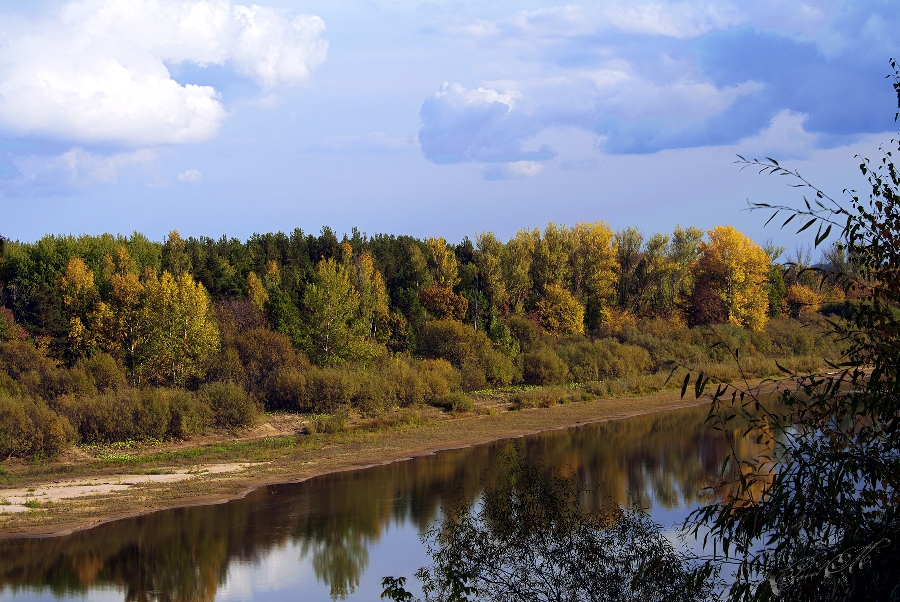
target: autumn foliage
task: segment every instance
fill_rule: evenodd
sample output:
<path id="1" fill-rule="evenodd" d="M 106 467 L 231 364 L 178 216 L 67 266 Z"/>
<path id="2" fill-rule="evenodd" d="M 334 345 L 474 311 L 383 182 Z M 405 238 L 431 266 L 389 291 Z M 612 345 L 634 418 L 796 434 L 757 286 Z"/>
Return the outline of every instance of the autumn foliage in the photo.
<path id="1" fill-rule="evenodd" d="M 519 383 L 550 384 L 579 380 L 630 379 L 659 370 L 663 362 L 676 356 L 698 362 L 719 361 L 703 340 L 684 326 L 726 324 L 763 334 L 757 347 L 762 354 L 794 353 L 792 345 L 773 346 L 765 333 L 767 319 L 783 311 L 809 320 L 816 305 L 811 292 L 786 268 L 781 271 L 758 246 L 732 227 L 718 227 L 705 234 L 693 227 L 647 237 L 634 228 L 614 231 L 603 221 L 520 230 L 506 243 L 487 231 L 453 246 L 442 238 L 353 234 L 341 240 L 327 227 L 317 237 L 300 232 L 254 235 L 250 240 L 183 238 L 174 230 L 162 244 L 137 234 L 130 236 L 47 236 L 34 243 L 7 242 L 0 260 L 0 346 L 0 396 L 17 434 L 48 428 L 64 441 L 115 440 L 120 437 L 186 437 L 209 428 L 236 428 L 253 422 L 259 410 L 342 412 L 352 410 L 374 415 L 390 408 L 430 402 L 441 407 L 466 408 L 460 392 Z M 16 446 L 15 454 L 53 453 L 54 445 Z M 667 324 L 660 338 L 641 331 L 652 321 Z M 52 414 L 63 425 L 55 431 L 41 421 Z M 691 340 L 667 343 L 676 333 Z M 782 289 L 773 288 L 773 274 L 781 279 Z M 22 439 L 10 430 L 6 440 Z"/>

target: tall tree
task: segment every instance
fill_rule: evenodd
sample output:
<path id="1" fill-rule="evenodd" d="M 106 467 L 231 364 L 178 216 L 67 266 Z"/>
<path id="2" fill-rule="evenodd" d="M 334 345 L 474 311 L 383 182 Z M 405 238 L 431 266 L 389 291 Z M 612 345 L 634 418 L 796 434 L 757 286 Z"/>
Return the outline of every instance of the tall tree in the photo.
<path id="1" fill-rule="evenodd" d="M 523 311 L 525 303 L 533 291 L 533 282 L 531 276 L 531 270 L 537 243 L 540 238 L 540 231 L 536 229 L 532 230 L 522 229 L 517 232 L 516 236 L 507 242 L 501 262 L 505 286 L 510 300 L 511 310 L 517 313 Z"/>
<path id="2" fill-rule="evenodd" d="M 309 357 L 316 363 L 322 365 L 336 365 L 351 358 L 367 326 L 361 323 L 359 316 L 360 301 L 359 294 L 353 286 L 348 271 L 344 266 L 333 259 L 328 259 L 319 262 L 316 268 L 315 281 L 307 287 L 303 299 L 303 306 L 306 313 L 305 327 L 308 338 Z"/>
<path id="3" fill-rule="evenodd" d="M 761 247 L 731 226 L 718 226 L 707 232 L 708 241 L 701 243 L 699 249 L 701 254 L 698 266 L 701 274 L 708 276 L 714 288 L 727 309 L 729 322 L 756 330 L 761 330 L 767 321 L 768 307 L 768 296 L 765 287 L 770 264 L 770 260 Z"/>
<path id="4" fill-rule="evenodd" d="M 206 360 L 219 347 L 219 333 L 212 314 L 210 300 L 202 284 L 198 283 L 185 271 L 176 278 L 166 271 L 158 279 L 148 275 L 143 284 L 142 326 L 145 333 L 141 371 L 150 382 L 183 386 L 189 378 L 198 378 L 203 376 Z"/>

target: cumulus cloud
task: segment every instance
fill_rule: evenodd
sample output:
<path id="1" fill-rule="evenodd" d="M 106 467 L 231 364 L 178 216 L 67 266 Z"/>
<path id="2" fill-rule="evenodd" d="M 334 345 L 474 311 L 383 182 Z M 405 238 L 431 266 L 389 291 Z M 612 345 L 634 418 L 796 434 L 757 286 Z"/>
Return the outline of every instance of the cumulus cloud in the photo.
<path id="1" fill-rule="evenodd" d="M 146 167 L 154 163 L 156 159 L 155 153 L 148 149 L 141 149 L 133 152 L 119 153 L 108 156 L 89 152 L 80 147 L 76 147 L 62 154 L 53 156 L 29 155 L 22 156 L 14 160 L 15 167 L 23 180 L 42 185 L 62 184 L 81 187 L 99 184 L 114 184 L 121 170 L 130 167 Z"/>
<path id="2" fill-rule="evenodd" d="M 327 43 L 322 37 L 325 25 L 319 17 L 302 15 L 291 18 L 273 8 L 233 5 L 227 0 L 84 0 L 68 3 L 48 21 L 8 23 L 0 63 L 0 135 L 70 140 L 80 144 L 107 143 L 133 147 L 200 142 L 214 135 L 227 113 L 216 90 L 209 86 L 177 83 L 170 75 L 167 64 L 190 63 L 200 66 L 225 65 L 267 90 L 277 85 L 301 82 L 326 59 Z"/>
<path id="3" fill-rule="evenodd" d="M 188 183 L 197 183 L 202 181 L 202 174 L 199 170 L 195 169 L 190 169 L 178 174 L 177 179 L 179 182 Z"/>
<path id="4" fill-rule="evenodd" d="M 458 23 L 444 29 L 444 34 L 492 39 L 490 48 L 502 55 L 510 73 L 528 73 L 528 78 L 486 82 L 476 89 L 448 86 L 422 103 L 420 141 L 424 154 L 436 163 L 545 161 L 553 155 L 531 156 L 521 149 L 534 147 L 553 128 L 572 127 L 594 134 L 605 154 L 643 154 L 678 148 L 747 144 L 754 148 L 781 148 L 781 155 L 802 156 L 812 150 L 850 143 L 864 134 L 891 130 L 896 99 L 890 85 L 884 83 L 888 56 L 900 55 L 900 42 L 889 33 L 900 27 L 900 4 L 869 0 L 833 3 L 811 0 L 785 9 L 782 3 L 765 0 L 752 6 L 737 3 L 663 2 L 614 2 L 588 6 L 571 5 L 519 12 L 503 20 L 473 22 L 469 28 Z M 497 166 L 487 171 L 492 177 L 507 174 Z M 502 89 L 517 91 L 506 98 L 496 97 Z"/>
<path id="5" fill-rule="evenodd" d="M 420 111 L 421 127 L 419 133 L 419 142 L 426 157 L 436 163 L 541 161 L 552 158 L 556 154 L 546 144 L 533 152 L 521 149 L 521 141 L 535 133 L 536 122 L 528 116 L 527 112 L 516 108 L 517 101 L 523 97 L 519 91 L 499 91 L 483 88 L 469 90 L 458 84 L 445 83 L 440 90 L 424 102 Z"/>

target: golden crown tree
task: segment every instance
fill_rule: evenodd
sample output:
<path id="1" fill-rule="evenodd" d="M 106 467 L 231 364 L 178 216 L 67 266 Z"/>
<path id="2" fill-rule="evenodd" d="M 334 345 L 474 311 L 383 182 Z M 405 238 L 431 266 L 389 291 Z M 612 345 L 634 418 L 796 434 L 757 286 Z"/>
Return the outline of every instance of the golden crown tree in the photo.
<path id="1" fill-rule="evenodd" d="M 769 268 L 771 261 L 762 248 L 732 226 L 718 226 L 707 232 L 708 241 L 699 243 L 700 257 L 698 267 L 701 274 L 708 277 L 715 292 L 726 306 L 728 322 L 758 331 L 763 328 L 767 320 L 768 298 L 765 288 Z"/>

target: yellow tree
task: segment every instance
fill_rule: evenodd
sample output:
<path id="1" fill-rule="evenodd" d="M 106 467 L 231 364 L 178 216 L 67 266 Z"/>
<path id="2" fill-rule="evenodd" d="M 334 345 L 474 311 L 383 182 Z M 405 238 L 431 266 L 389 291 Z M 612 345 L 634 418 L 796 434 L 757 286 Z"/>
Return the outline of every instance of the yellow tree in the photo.
<path id="1" fill-rule="evenodd" d="M 57 285 L 59 289 L 64 310 L 69 322 L 69 352 L 76 357 L 83 357 L 91 354 L 96 347 L 91 316 L 95 309 L 100 298 L 95 282 L 93 271 L 89 269 L 83 259 L 79 257 L 72 257 L 68 262 L 65 269 L 57 278 Z"/>
<path id="2" fill-rule="evenodd" d="M 592 223 L 578 223 L 569 230 L 569 264 L 571 291 L 585 303 L 597 303 L 602 305 L 611 294 L 616 277 L 617 263 L 612 230 L 606 222 L 599 221 Z"/>
<path id="3" fill-rule="evenodd" d="M 506 298 L 506 292 L 502 268 L 502 261 L 504 246 L 491 231 L 476 235 L 476 261 L 482 289 L 490 302 L 489 314 L 495 314 L 499 308 L 505 304 Z"/>
<path id="4" fill-rule="evenodd" d="M 536 229 L 532 230 L 522 229 L 517 232 L 515 237 L 507 242 L 501 261 L 504 283 L 513 311 L 521 313 L 525 301 L 532 292 L 533 284 L 531 276 L 531 269 L 537 244 L 540 239 L 540 231 Z"/>
<path id="5" fill-rule="evenodd" d="M 260 279 L 254 272 L 250 272 L 247 277 L 247 290 L 248 298 L 252 305 L 257 308 L 260 312 L 264 312 L 266 303 L 269 299 L 268 293 L 263 283 Z"/>
<path id="6" fill-rule="evenodd" d="M 445 239 L 442 236 L 437 238 L 429 238 L 426 242 L 426 247 L 428 251 L 428 262 L 432 278 L 434 284 L 443 288 L 452 289 L 459 283 L 458 264 L 455 254 L 448 246 Z"/>
<path id="7" fill-rule="evenodd" d="M 708 277 L 714 290 L 726 308 L 729 322 L 756 330 L 762 330 L 767 320 L 768 296 L 764 287 L 771 261 L 761 247 L 731 226 L 718 226 L 707 232 L 708 240 L 699 244 L 700 257 L 698 266 L 701 274 Z"/>
<path id="8" fill-rule="evenodd" d="M 554 283 L 546 285 L 542 298 L 537 302 L 536 307 L 541 324 L 548 330 L 556 334 L 575 334 L 584 332 L 584 307 L 566 288 Z"/>
<path id="9" fill-rule="evenodd" d="M 143 337 L 141 371 L 150 381 L 183 386 L 189 377 L 202 377 L 206 359 L 219 348 L 219 333 L 211 312 L 211 303 L 204 287 L 185 272 L 176 278 L 166 271 L 157 279 L 148 273 L 143 284 L 142 331 Z"/>
<path id="10" fill-rule="evenodd" d="M 570 265 L 571 243 L 569 232 L 565 225 L 559 226 L 551 221 L 546 225 L 543 236 L 536 241 L 531 268 L 531 274 L 533 283 L 538 292 L 542 292 L 549 284 L 567 285 L 572 274 Z"/>
<path id="11" fill-rule="evenodd" d="M 382 274 L 375 266 L 374 260 L 368 252 L 364 251 L 353 259 L 351 270 L 352 283 L 359 296 L 359 318 L 366 329 L 366 336 L 372 339 L 385 340 L 390 336 L 390 330 L 386 328 L 390 311 L 389 306 L 389 298 Z"/>

